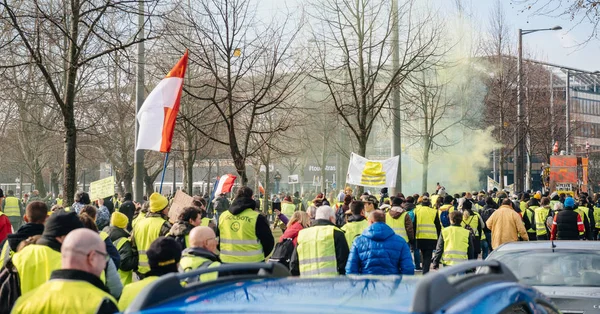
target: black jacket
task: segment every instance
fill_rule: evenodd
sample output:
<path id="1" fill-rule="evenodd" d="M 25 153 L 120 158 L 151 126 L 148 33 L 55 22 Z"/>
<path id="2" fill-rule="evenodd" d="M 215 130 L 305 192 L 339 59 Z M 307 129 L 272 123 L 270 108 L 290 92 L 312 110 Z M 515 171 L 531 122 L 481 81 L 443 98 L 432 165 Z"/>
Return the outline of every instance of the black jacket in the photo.
<path id="1" fill-rule="evenodd" d="M 82 281 L 87 282 L 93 285 L 99 289 L 107 293 L 110 293 L 108 289 L 100 279 L 96 276 L 92 274 L 83 271 L 71 269 L 62 269 L 53 271 L 51 275 L 50 280 L 55 279 L 59 279 L 77 281 Z M 114 302 L 107 298 L 105 298 L 99 306 L 96 312 L 102 314 L 107 313 L 114 313 L 119 312 L 117 305 Z"/>
<path id="2" fill-rule="evenodd" d="M 557 235 L 557 240 L 578 240 L 581 238 L 579 234 L 578 228 L 578 224 L 577 219 L 578 213 L 573 210 L 572 208 L 568 207 L 556 213 Z"/>
<path id="3" fill-rule="evenodd" d="M 120 264 L 118 268 L 123 271 L 128 271 L 133 270 L 137 267 L 138 263 L 139 257 L 137 249 L 132 246 L 131 241 L 126 241 L 123 245 L 118 251 L 120 258 Z M 126 230 L 112 226 L 108 226 L 103 230 L 109 234 L 109 238 L 114 244 L 119 239 L 124 237 L 126 238 L 130 238 L 130 234 Z"/>
<path id="4" fill-rule="evenodd" d="M 42 224 L 26 223 L 19 228 L 16 233 L 8 235 L 7 239 L 4 241 L 8 241 L 10 248 L 15 253 L 19 244 L 24 240 L 32 236 L 39 235 L 43 233 L 44 229 L 44 225 Z M 0 247 L 4 247 L 4 242 L 3 242 Z"/>
<path id="5" fill-rule="evenodd" d="M 256 235 L 262 246 L 265 258 L 269 256 L 274 247 L 275 242 L 269 223 L 267 219 L 263 214 L 259 214 L 257 219 L 255 228 L 256 232 Z M 256 207 L 256 203 L 253 199 L 249 198 L 242 197 L 238 197 L 232 203 L 228 210 L 232 215 L 238 215 L 248 208 L 255 209 Z"/>
<path id="6" fill-rule="evenodd" d="M 169 232 L 169 237 L 174 238 L 180 245 L 182 249 L 186 249 L 187 247 L 186 243 L 185 238 L 191 231 L 191 230 L 195 227 L 188 222 L 184 221 L 179 221 L 174 224 L 173 225 Z"/>
<path id="7" fill-rule="evenodd" d="M 334 230 L 334 243 L 336 256 L 337 270 L 340 275 L 345 275 L 345 267 L 348 259 L 349 253 L 349 248 L 343 231 L 339 230 Z M 295 247 L 290 262 L 290 268 L 292 275 L 296 276 L 300 275 L 299 266 L 299 260 L 298 256 L 297 247 Z M 311 227 L 318 226 L 336 226 L 328 220 L 317 219 Z"/>
<path id="8" fill-rule="evenodd" d="M 134 214 L 136 209 L 135 204 L 131 201 L 126 201 L 121 204 L 118 211 L 126 215 L 129 219 L 127 227 L 128 230 L 132 230 L 132 222 L 134 218 Z"/>

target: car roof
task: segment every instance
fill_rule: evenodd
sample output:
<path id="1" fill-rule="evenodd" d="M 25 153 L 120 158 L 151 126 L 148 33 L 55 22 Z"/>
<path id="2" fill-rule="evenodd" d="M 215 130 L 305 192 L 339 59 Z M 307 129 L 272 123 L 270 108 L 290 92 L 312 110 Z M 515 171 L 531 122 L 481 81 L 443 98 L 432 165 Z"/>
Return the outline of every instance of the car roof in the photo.
<path id="1" fill-rule="evenodd" d="M 359 276 L 361 277 L 307 278 L 268 278 L 227 283 L 198 291 L 188 294 L 164 304 L 157 308 L 144 311 L 144 313 L 181 312 L 221 312 L 226 308 L 230 313 L 241 312 L 263 313 L 273 311 L 279 311 L 305 313 L 331 313 L 335 312 L 354 313 L 411 313 L 412 300 L 420 277 L 406 276 L 391 276 L 379 277 Z"/>
<path id="2" fill-rule="evenodd" d="M 553 249 L 552 244 L 554 244 L 554 250 L 590 250 L 595 251 L 600 250 L 600 241 L 571 241 L 561 240 L 559 241 L 522 241 L 506 243 L 494 250 L 499 252 L 508 251 L 519 251 L 536 250 L 540 250 Z"/>

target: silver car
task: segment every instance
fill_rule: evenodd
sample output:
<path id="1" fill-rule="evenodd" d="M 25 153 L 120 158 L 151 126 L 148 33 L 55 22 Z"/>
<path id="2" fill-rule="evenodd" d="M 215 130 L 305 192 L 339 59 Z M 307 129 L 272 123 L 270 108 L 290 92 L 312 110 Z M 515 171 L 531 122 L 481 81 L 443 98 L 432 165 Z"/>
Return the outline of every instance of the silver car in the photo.
<path id="1" fill-rule="evenodd" d="M 515 242 L 503 244 L 488 256 L 487 260 L 497 260 L 505 264 L 515 275 L 521 283 L 532 286 L 548 296 L 563 313 L 600 313 L 600 241 L 533 241 L 531 242 Z"/>

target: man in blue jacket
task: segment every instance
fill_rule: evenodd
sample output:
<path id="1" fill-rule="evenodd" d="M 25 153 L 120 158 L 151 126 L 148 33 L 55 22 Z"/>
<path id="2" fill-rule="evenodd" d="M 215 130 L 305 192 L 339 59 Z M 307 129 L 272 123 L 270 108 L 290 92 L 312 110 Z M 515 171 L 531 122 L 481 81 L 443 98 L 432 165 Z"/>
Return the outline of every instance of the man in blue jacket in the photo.
<path id="1" fill-rule="evenodd" d="M 385 222 L 385 213 L 380 210 L 374 210 L 368 219 L 370 226 L 359 236 L 355 240 L 350 251 L 349 259 L 346 265 L 346 274 L 396 275 L 400 274 L 405 275 L 413 275 L 415 268 L 409 246 L 405 240 L 400 236 L 396 235 L 394 231 Z"/>

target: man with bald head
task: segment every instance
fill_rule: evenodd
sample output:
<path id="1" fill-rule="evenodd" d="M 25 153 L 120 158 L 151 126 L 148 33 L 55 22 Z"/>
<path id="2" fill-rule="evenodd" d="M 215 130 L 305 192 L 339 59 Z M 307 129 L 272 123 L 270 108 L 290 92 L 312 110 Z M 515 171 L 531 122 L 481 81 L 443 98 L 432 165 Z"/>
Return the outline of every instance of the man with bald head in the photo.
<path id="1" fill-rule="evenodd" d="M 192 229 L 189 236 L 190 247 L 184 250 L 182 254 L 182 258 L 180 262 L 180 267 L 183 272 L 191 271 L 200 268 L 209 268 L 221 265 L 221 261 L 217 255 L 216 256 L 218 241 L 212 228 L 204 226 L 199 226 Z M 215 280 L 218 276 L 218 272 L 208 273 L 199 277 L 201 281 Z"/>
<path id="2" fill-rule="evenodd" d="M 88 229 L 80 228 L 69 233 L 65 238 L 61 246 L 62 269 L 53 271 L 50 280 L 33 290 L 25 294 L 18 299 L 11 313 L 113 313 L 118 312 L 117 303 L 100 279 L 100 275 L 104 269 L 109 258 L 104 242 L 97 233 Z"/>

